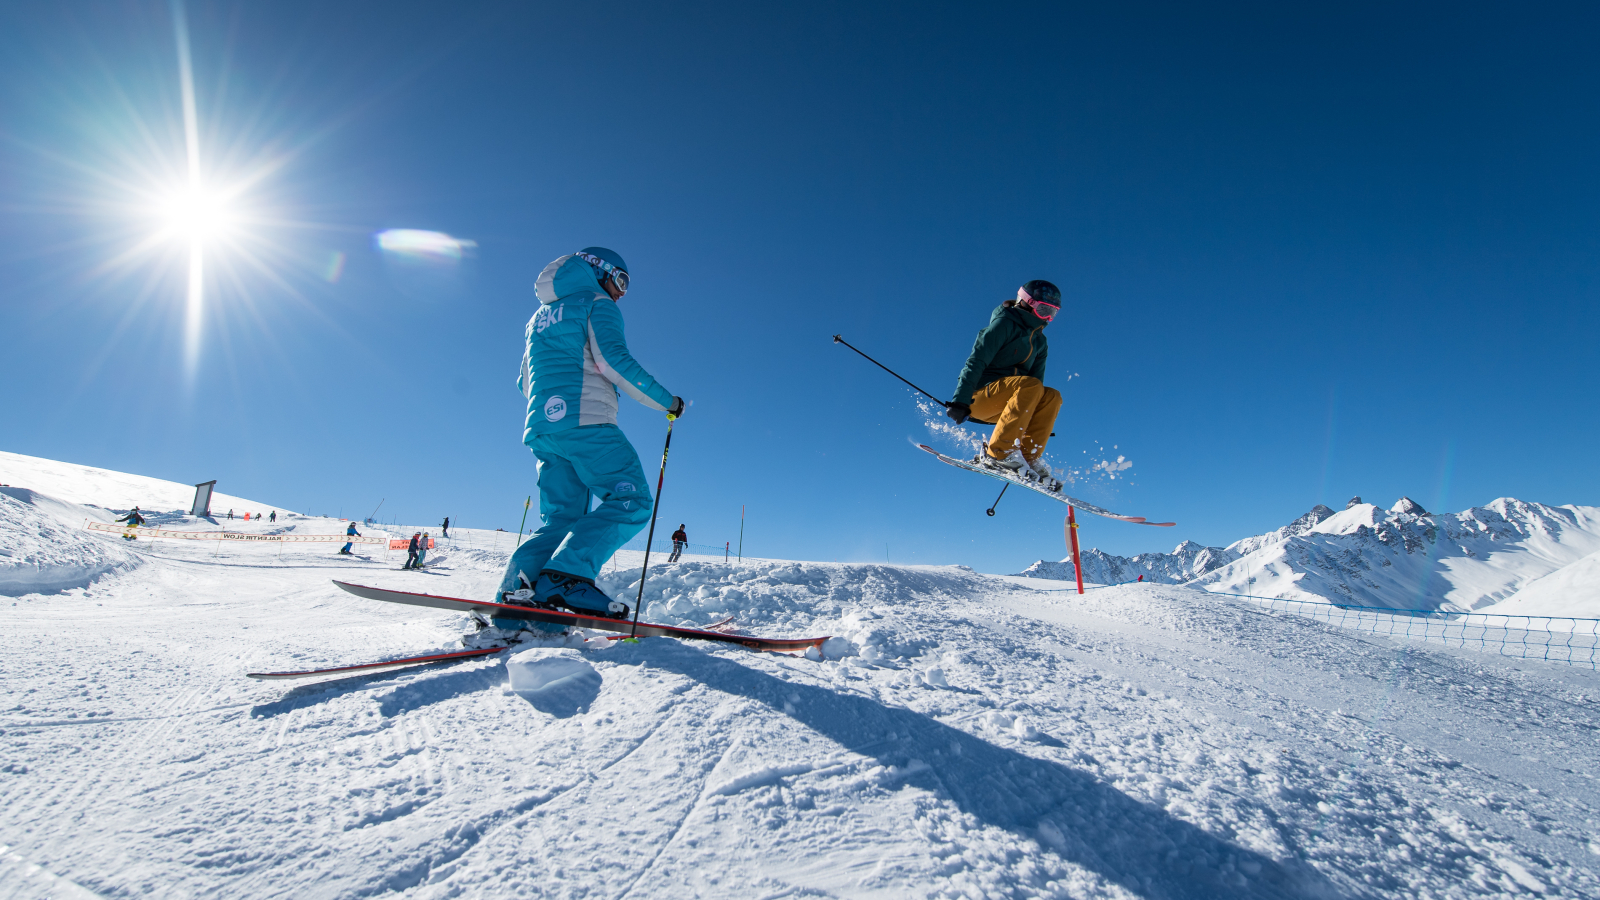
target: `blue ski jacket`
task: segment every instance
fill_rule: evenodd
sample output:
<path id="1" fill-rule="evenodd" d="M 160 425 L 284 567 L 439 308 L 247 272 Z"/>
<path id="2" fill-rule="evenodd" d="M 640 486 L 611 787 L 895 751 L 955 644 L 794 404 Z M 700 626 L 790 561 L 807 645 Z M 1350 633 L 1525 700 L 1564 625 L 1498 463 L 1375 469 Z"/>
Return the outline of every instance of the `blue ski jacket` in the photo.
<path id="1" fill-rule="evenodd" d="M 538 436 L 581 426 L 616 423 L 618 389 L 648 407 L 666 412 L 673 404 L 673 394 L 661 386 L 631 355 L 625 341 L 623 319 L 616 303 L 603 291 L 590 264 L 571 254 L 552 261 L 537 278 L 536 293 L 542 305 L 525 327 L 525 351 L 517 385 L 528 400 L 523 440 L 525 445 Z"/>

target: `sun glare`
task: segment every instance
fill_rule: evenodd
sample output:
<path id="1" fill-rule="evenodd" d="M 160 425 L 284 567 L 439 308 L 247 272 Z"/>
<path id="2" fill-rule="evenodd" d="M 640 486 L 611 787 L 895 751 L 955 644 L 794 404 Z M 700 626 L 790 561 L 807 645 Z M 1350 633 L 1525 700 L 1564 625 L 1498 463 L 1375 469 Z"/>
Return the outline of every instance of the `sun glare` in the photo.
<path id="1" fill-rule="evenodd" d="M 201 189 L 189 189 L 171 196 L 163 202 L 159 211 L 168 233 L 175 237 L 192 242 L 203 242 L 221 235 L 229 224 L 226 205 L 223 199 L 218 193 Z"/>

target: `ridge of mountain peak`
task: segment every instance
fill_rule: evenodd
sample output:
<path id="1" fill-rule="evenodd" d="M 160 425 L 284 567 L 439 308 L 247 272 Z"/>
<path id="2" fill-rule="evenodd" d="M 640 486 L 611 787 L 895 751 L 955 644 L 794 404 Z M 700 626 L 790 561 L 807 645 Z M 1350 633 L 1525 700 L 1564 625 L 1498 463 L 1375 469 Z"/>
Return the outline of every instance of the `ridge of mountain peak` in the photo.
<path id="1" fill-rule="evenodd" d="M 1600 560 L 1600 507 L 1553 506 L 1505 497 L 1455 513 L 1429 513 L 1409 497 L 1401 497 L 1390 510 L 1362 502 L 1337 512 L 1320 503 L 1288 525 L 1216 549 L 1185 539 L 1170 553 L 1145 553 L 1123 558 L 1094 549 L 1082 554 L 1085 581 L 1109 585 L 1142 577 L 1147 582 L 1178 583 L 1208 591 L 1394 609 L 1479 609 L 1496 604 L 1513 604 L 1520 615 L 1524 608 L 1560 608 L 1562 615 L 1600 614 L 1587 598 L 1600 592 L 1583 587 L 1592 574 L 1600 573 L 1600 561 L 1563 579 L 1550 579 L 1518 605 L 1512 603 L 1523 588 L 1592 555 Z M 1075 575 L 1069 558 L 1058 563 L 1041 561 L 1022 574 L 1038 577 L 1070 579 Z"/>
<path id="2" fill-rule="evenodd" d="M 1389 510 L 1391 513 L 1423 516 L 1428 515 L 1427 511 L 1417 502 L 1406 496 L 1402 496 Z"/>

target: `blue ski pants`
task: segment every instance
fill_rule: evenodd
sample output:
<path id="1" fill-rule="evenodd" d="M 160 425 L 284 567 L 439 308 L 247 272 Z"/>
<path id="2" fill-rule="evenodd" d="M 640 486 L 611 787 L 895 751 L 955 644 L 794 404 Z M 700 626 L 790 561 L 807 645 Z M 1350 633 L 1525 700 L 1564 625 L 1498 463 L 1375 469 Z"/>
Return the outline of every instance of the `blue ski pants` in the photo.
<path id="1" fill-rule="evenodd" d="M 519 574 L 533 584 L 543 569 L 594 580 L 604 562 L 648 523 L 653 505 L 639 457 L 620 429 L 612 424 L 588 425 L 531 437 L 526 441 L 537 459 L 541 526 L 515 550 L 504 573 L 499 592 L 520 588 Z M 592 496 L 602 502 L 590 511 Z"/>

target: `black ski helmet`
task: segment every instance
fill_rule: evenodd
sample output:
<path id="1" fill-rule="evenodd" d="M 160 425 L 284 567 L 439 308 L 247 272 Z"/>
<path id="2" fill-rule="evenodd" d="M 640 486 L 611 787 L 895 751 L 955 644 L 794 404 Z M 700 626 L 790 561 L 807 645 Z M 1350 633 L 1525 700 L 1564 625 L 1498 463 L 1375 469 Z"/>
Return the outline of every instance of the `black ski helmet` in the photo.
<path id="1" fill-rule="evenodd" d="M 1023 290 L 1035 301 L 1057 307 L 1061 307 L 1061 292 L 1053 283 L 1043 280 L 1032 280 L 1023 285 Z"/>

